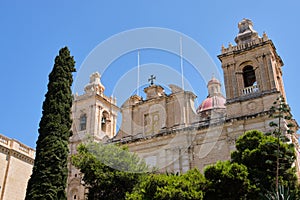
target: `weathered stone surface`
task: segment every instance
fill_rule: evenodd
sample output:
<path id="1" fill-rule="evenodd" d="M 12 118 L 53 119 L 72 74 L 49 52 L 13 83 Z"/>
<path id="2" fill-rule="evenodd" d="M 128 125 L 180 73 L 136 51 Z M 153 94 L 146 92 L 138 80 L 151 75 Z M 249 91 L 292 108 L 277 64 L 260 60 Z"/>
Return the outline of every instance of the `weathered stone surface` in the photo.
<path id="1" fill-rule="evenodd" d="M 5 200 L 22 200 L 25 198 L 27 183 L 31 175 L 34 161 L 35 154 L 35 150 L 13 139 L 8 138 L 0 134 L 0 164 L 1 162 L 0 169 L 0 199 Z"/>
<path id="2" fill-rule="evenodd" d="M 235 140 L 247 130 L 255 129 L 265 132 L 270 132 L 269 124 L 271 120 L 268 112 L 276 99 L 280 94 L 285 96 L 281 69 L 283 62 L 277 53 L 273 43 L 264 32 L 261 38 L 254 29 L 251 20 L 245 19 L 238 24 L 239 32 L 235 40 L 237 44 L 236 47 L 230 44 L 228 48 L 222 47 L 221 55 L 218 56 L 222 64 L 226 94 L 226 102 L 224 106 L 223 96 L 220 92 L 220 83 L 213 78 L 208 86 L 209 97 L 214 99 L 206 99 L 205 103 L 196 110 L 194 106 L 195 95 L 191 92 L 185 91 L 174 85 L 170 85 L 171 93 L 167 95 L 161 86 L 151 83 L 144 91 L 147 97 L 145 101 L 138 95 L 130 96 L 120 108 L 122 116 L 122 123 L 117 135 L 114 128 L 115 118 L 111 119 L 111 127 L 100 137 L 101 124 L 99 116 L 103 116 L 103 111 L 98 108 L 114 108 L 108 112 L 109 116 L 116 116 L 116 103 L 108 99 L 103 93 L 99 94 L 91 91 L 104 91 L 100 89 L 90 89 L 94 87 L 104 88 L 98 78 L 96 84 L 89 83 L 89 92 L 80 96 L 76 96 L 73 106 L 73 120 L 77 123 L 82 113 L 88 113 L 86 131 L 80 131 L 75 122 L 73 126 L 74 135 L 71 139 L 71 154 L 75 153 L 75 147 L 84 137 L 87 133 L 91 134 L 94 140 L 109 143 L 116 143 L 127 145 L 130 151 L 135 152 L 151 166 L 155 167 L 162 172 L 168 171 L 173 172 L 184 172 L 195 167 L 202 170 L 208 165 L 213 164 L 220 160 L 229 160 L 231 152 L 235 150 Z M 77 199 L 84 199 L 84 189 L 81 185 L 79 171 L 70 166 L 68 199 L 74 199 L 75 194 Z M 298 150 L 299 148 L 298 139 L 296 133 L 290 137 Z M 297 172 L 299 177 L 299 158 L 297 158 Z M 296 126 L 298 130 L 298 122 L 292 121 Z"/>

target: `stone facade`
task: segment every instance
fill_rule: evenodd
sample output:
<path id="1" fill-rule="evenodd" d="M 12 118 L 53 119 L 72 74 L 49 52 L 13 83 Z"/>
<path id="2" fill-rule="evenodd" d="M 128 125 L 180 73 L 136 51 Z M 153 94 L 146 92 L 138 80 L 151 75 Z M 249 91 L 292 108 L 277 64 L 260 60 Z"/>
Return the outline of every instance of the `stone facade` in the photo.
<path id="1" fill-rule="evenodd" d="M 13 139 L 8 138 L 0 134 L 0 178 L 0 200 L 22 200 L 25 198 L 27 183 L 31 175 L 34 161 L 35 154 L 35 150 Z"/>
<path id="2" fill-rule="evenodd" d="M 97 142 L 104 141 L 116 135 L 116 125 L 117 113 L 119 108 L 116 105 L 116 101 L 114 98 L 105 96 L 104 93 L 105 87 L 101 84 L 100 79 L 100 73 L 95 73 L 90 76 L 90 81 L 85 87 L 85 94 L 79 96 L 74 94 L 74 99 L 72 107 L 72 113 L 73 123 L 72 127 L 73 135 L 70 139 L 70 155 L 76 154 L 76 148 L 78 144 L 86 139 L 91 138 Z M 68 170 L 69 168 L 67 192 L 68 199 L 84 199 L 85 188 L 82 186 L 81 177 L 81 172 L 69 163 Z"/>
<path id="3" fill-rule="evenodd" d="M 197 109 L 193 106 L 196 96 L 192 92 L 186 91 L 175 85 L 169 85 L 171 93 L 167 95 L 161 86 L 152 83 L 144 89 L 146 99 L 136 95 L 129 97 L 123 104 L 120 109 L 122 116 L 122 124 L 117 134 L 114 126 L 118 109 L 114 100 L 103 95 L 104 87 L 100 82 L 100 76 L 94 73 L 91 77 L 99 77 L 96 82 L 93 78 L 85 89 L 85 94 L 81 96 L 75 96 L 73 107 L 73 113 L 74 121 L 79 123 L 73 125 L 73 136 L 70 140 L 71 144 L 71 154 L 76 153 L 75 146 L 82 141 L 86 133 L 90 133 L 95 140 L 107 143 L 116 143 L 127 145 L 131 151 L 136 153 L 150 165 L 154 166 L 163 172 L 167 171 L 174 172 L 184 172 L 195 167 L 201 169 L 220 160 L 230 160 L 230 154 L 235 148 L 235 140 L 246 131 L 254 129 L 266 132 L 270 131 L 269 123 L 273 120 L 269 116 L 269 111 L 274 102 L 279 95 L 285 96 L 281 69 L 283 62 L 277 53 L 273 43 L 264 32 L 261 38 L 254 29 L 251 21 L 245 18 L 238 24 L 239 32 L 235 39 L 236 46 L 230 44 L 227 48 L 222 47 L 221 53 L 218 57 L 222 64 L 226 94 L 226 100 L 220 92 L 220 82 L 213 77 L 208 83 L 208 96 Z M 80 185 L 80 172 L 70 165 L 68 199 L 84 199 L 84 187 Z M 297 121 L 291 120 L 295 125 L 295 134 L 289 137 L 297 149 L 299 149 L 297 133 L 298 127 Z M 111 126 L 103 133 L 102 119 L 104 115 L 104 110 Z M 80 122 L 85 122 L 86 129 L 79 130 Z M 87 115 L 86 120 L 80 120 L 83 113 Z M 297 159 L 297 173 L 299 173 L 299 163 Z"/>

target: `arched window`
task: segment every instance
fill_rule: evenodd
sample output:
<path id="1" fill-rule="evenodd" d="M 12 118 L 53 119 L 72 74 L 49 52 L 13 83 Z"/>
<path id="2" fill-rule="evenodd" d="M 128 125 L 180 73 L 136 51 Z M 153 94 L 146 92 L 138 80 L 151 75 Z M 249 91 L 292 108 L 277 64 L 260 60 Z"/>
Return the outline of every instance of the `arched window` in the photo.
<path id="1" fill-rule="evenodd" d="M 78 196 L 78 190 L 75 188 L 74 188 L 70 190 L 70 194 L 68 195 L 68 199 L 79 199 Z"/>
<path id="2" fill-rule="evenodd" d="M 249 66 L 244 67 L 243 71 L 244 87 L 249 87 L 254 85 L 256 81 L 255 71 L 254 70 L 252 66 L 248 65 Z"/>
<path id="3" fill-rule="evenodd" d="M 85 130 L 86 130 L 86 126 L 87 120 L 86 114 L 82 114 L 84 115 L 81 115 L 80 120 L 80 131 Z"/>
<path id="4" fill-rule="evenodd" d="M 109 116 L 108 112 L 104 111 L 102 115 L 101 122 L 101 129 L 104 133 L 105 132 L 107 131 L 107 127 L 109 120 Z"/>

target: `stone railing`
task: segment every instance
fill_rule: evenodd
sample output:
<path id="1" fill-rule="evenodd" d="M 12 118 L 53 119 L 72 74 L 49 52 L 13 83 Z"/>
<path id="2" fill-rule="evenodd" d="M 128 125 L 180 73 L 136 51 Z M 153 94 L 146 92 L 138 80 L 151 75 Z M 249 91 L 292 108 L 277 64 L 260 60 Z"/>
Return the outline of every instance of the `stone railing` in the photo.
<path id="1" fill-rule="evenodd" d="M 20 150 L 28 154 L 29 154 L 30 150 L 30 148 L 25 146 L 26 145 L 19 144 L 19 150 Z"/>
<path id="2" fill-rule="evenodd" d="M 4 147 L 4 148 L 12 150 L 16 152 L 20 153 L 20 155 L 26 156 L 32 159 L 32 162 L 35 157 L 35 150 L 30 147 L 29 147 L 14 139 L 11 139 L 5 136 L 0 134 L 0 146 Z"/>
<path id="3" fill-rule="evenodd" d="M 74 101 L 77 101 L 89 98 L 91 95 L 95 95 L 96 94 L 97 96 L 101 96 L 104 99 L 110 103 L 111 103 L 115 105 L 117 104 L 117 100 L 116 97 L 109 97 L 102 93 L 100 94 L 95 93 L 97 92 L 94 92 L 90 93 L 85 93 L 81 95 L 78 95 L 78 93 L 74 94 L 73 93 L 73 97 Z"/>
<path id="4" fill-rule="evenodd" d="M 234 46 L 231 44 L 229 44 L 228 48 L 225 48 L 223 45 L 221 51 L 222 54 L 229 53 L 233 51 L 237 51 L 242 50 L 255 45 L 268 41 L 270 39 L 265 35 L 261 38 L 256 38 L 256 39 L 246 43 L 241 44 Z"/>
<path id="5" fill-rule="evenodd" d="M 259 90 L 258 85 L 252 85 L 254 86 L 250 86 L 243 89 L 242 92 L 243 95 L 246 95 L 258 92 Z"/>
<path id="6" fill-rule="evenodd" d="M 6 145 L 8 145 L 9 139 L 1 135 L 0 136 L 0 143 L 2 143 Z"/>

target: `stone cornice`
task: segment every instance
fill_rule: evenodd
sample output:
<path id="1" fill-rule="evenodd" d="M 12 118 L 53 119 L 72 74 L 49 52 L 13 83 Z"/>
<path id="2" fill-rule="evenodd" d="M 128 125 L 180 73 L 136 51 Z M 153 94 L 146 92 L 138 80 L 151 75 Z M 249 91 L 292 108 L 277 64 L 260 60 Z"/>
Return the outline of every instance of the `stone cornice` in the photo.
<path id="1" fill-rule="evenodd" d="M 248 43 L 235 46 L 229 45 L 229 47 L 227 48 L 222 47 L 222 51 L 220 52 L 223 54 L 218 55 L 219 60 L 222 60 L 222 58 L 232 55 L 240 54 L 241 53 L 254 49 L 258 47 L 261 47 L 266 45 L 270 45 L 276 58 L 281 64 L 283 67 L 283 62 L 279 55 L 277 54 L 275 45 L 274 44 L 270 39 L 259 38 L 255 40 Z"/>
<path id="2" fill-rule="evenodd" d="M 34 163 L 34 159 L 13 149 L 10 149 L 1 145 L 0 146 L 0 153 L 2 153 L 6 155 L 11 156 L 18 159 L 31 165 L 35 164 Z"/>
<path id="3" fill-rule="evenodd" d="M 35 155 L 35 150 L 23 144 L 16 140 L 8 138 L 0 134 L 0 152 L 5 154 L 9 156 L 13 156 L 14 157 L 30 164 L 33 164 Z"/>
<path id="4" fill-rule="evenodd" d="M 247 101 L 251 99 L 256 99 L 260 97 L 262 97 L 268 95 L 277 93 L 280 94 L 280 92 L 274 89 L 272 90 L 266 91 L 254 93 L 241 96 L 240 96 L 236 98 L 231 99 L 227 99 L 226 102 L 225 106 L 232 103 L 241 102 Z"/>
<path id="5" fill-rule="evenodd" d="M 189 125 L 189 126 L 181 128 L 180 127 L 176 128 L 165 129 L 162 129 L 159 133 L 151 135 L 144 136 L 142 133 L 132 136 L 127 136 L 122 138 L 116 139 L 111 139 L 106 142 L 109 143 L 113 143 L 128 144 L 138 142 L 140 142 L 160 137 L 165 137 L 169 135 L 173 135 L 177 134 L 181 132 L 198 131 L 214 127 L 217 127 L 221 125 L 226 126 L 226 124 L 231 123 L 234 121 L 238 121 L 256 118 L 257 117 L 266 116 L 270 114 L 269 111 L 265 111 L 263 112 L 262 112 L 250 115 L 246 115 L 232 118 L 228 118 L 224 119 L 224 118 L 215 119 L 214 118 L 215 122 L 211 122 L 210 120 L 200 121 L 197 122 Z"/>

